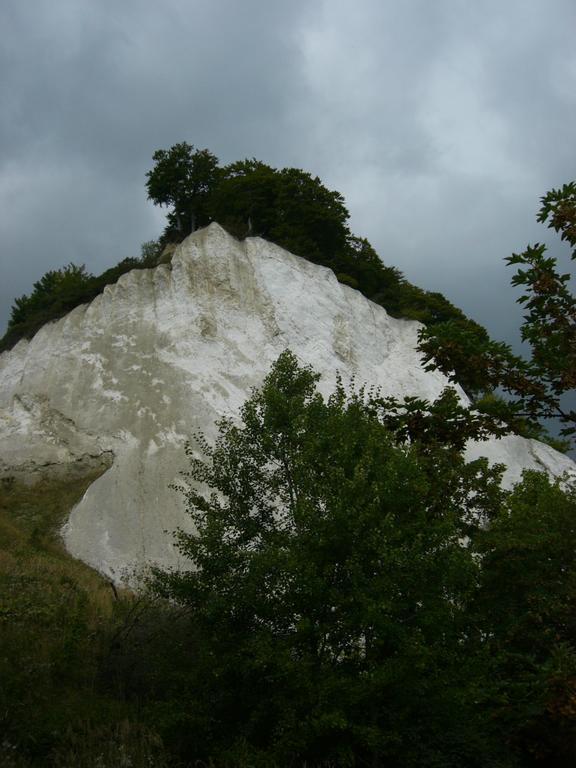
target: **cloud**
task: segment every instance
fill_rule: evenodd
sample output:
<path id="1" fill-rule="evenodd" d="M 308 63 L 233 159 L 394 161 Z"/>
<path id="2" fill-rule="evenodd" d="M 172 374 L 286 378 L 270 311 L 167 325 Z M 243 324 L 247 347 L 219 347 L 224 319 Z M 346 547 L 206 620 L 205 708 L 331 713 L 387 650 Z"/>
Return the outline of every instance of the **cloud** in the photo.
<path id="1" fill-rule="evenodd" d="M 214 151 L 225 162 L 254 155 L 274 165 L 305 167 L 346 196 L 354 232 L 368 236 L 387 263 L 398 265 L 418 285 L 445 293 L 498 336 L 514 340 L 519 318 L 502 258 L 546 234 L 533 220 L 540 195 L 576 175 L 572 136 L 576 117 L 576 55 L 573 44 L 576 8 L 570 0 L 546 0 L 472 3 L 462 0 L 385 0 L 296 0 L 288 4 L 277 0 L 168 0 L 162 4 L 148 0 L 37 0 L 33 3 L 5 0 L 0 9 L 0 168 L 0 324 L 5 323 L 13 297 L 29 290 L 44 271 L 74 260 L 97 272 L 126 256 L 138 254 L 140 243 L 159 234 L 162 215 L 145 200 L 144 182 L 154 149 L 185 140 Z"/>

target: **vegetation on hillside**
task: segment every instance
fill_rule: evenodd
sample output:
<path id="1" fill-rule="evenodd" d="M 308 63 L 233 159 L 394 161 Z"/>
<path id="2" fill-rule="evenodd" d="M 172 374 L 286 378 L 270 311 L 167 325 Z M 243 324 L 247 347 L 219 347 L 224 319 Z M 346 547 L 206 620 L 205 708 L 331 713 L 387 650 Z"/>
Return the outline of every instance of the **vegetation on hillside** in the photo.
<path id="1" fill-rule="evenodd" d="M 489 468 L 484 459 L 466 465 L 462 451 L 468 437 L 484 438 L 499 426 L 490 417 L 464 409 L 451 389 L 433 404 L 412 398 L 401 402 L 372 392 L 338 390 L 326 400 L 316 390 L 317 375 L 286 351 L 242 409 L 239 422 L 223 421 L 214 447 L 199 437 L 189 450 L 190 470 L 181 485 L 198 534 L 178 533 L 180 550 L 200 571 L 153 571 L 149 598 L 114 591 L 109 583 L 63 553 L 57 534 L 57 525 L 83 491 L 83 484 L 52 481 L 30 489 L 7 479 L 0 488 L 0 658 L 2 682 L 0 689 L 1 763 L 12 768 L 83 768 L 219 766 L 341 766 L 541 768 L 571 766 L 576 749 L 576 491 L 529 472 L 511 494 L 500 489 L 500 467 Z"/>
<path id="2" fill-rule="evenodd" d="M 32 293 L 15 300 L 6 334 L 0 341 L 0 352 L 12 347 L 20 338 L 30 338 L 47 322 L 61 317 L 76 306 L 90 301 L 128 270 L 155 266 L 165 244 L 179 242 L 195 228 L 216 220 L 238 239 L 254 234 L 271 240 L 290 251 L 332 269 L 341 282 L 362 292 L 366 297 L 384 307 L 392 316 L 418 320 L 427 326 L 419 340 L 429 367 L 437 367 L 460 383 L 471 398 L 488 413 L 498 417 L 518 434 L 543 440 L 559 450 L 568 450 L 569 442 L 551 438 L 538 419 L 558 414 L 559 393 L 574 386 L 574 304 L 566 284 L 567 276 L 555 274 L 553 260 L 545 259 L 540 245 L 510 263 L 532 263 L 532 271 L 519 273 L 518 285 L 546 269 L 547 280 L 540 283 L 539 304 L 530 307 L 533 316 L 531 336 L 523 337 L 539 346 L 532 365 L 513 354 L 507 345 L 493 341 L 483 327 L 468 318 L 440 293 L 426 291 L 410 284 L 396 267 L 385 265 L 367 239 L 352 235 L 348 225 L 349 216 L 342 194 L 327 189 L 317 177 L 297 168 L 276 169 L 256 159 L 237 161 L 221 168 L 217 157 L 207 149 L 197 150 L 185 141 L 154 153 L 154 166 L 147 174 L 147 194 L 155 204 L 168 206 L 167 225 L 160 239 L 143 244 L 140 259 L 126 259 L 97 277 L 73 264 L 47 273 L 35 284 Z M 565 240 L 573 236 L 574 185 L 567 185 L 555 204 L 553 192 L 547 197 L 546 210 Z M 545 383 L 544 370 L 552 358 L 563 360 L 552 381 Z M 519 396 L 514 403 L 497 395 L 499 388 Z M 565 423 L 574 417 L 564 412 L 561 418 Z M 544 331 L 556 326 L 552 339 Z M 539 314 L 539 325 L 533 320 Z"/>
<path id="3" fill-rule="evenodd" d="M 576 757 L 576 486 L 529 471 L 510 493 L 500 489 L 501 467 L 463 460 L 465 441 L 504 433 L 507 422 L 533 430 L 536 416 L 560 415 L 568 435 L 575 415 L 563 409 L 562 398 L 574 382 L 575 305 L 568 280 L 540 245 L 509 259 L 521 267 L 514 282 L 526 288 L 524 335 L 533 357 L 523 362 L 457 317 L 423 331 L 420 341 L 430 363 L 456 374 L 478 398 L 475 409 L 464 409 L 450 388 L 435 402 L 381 397 L 378 392 L 338 389 L 326 400 L 317 391 L 318 376 L 286 351 L 242 408 L 239 421 L 222 420 L 214 447 L 199 435 L 188 450 L 190 469 L 180 486 L 197 533 L 177 532 L 177 545 L 195 570 L 151 570 L 146 597 L 121 591 L 64 552 L 57 528 L 94 477 L 42 481 L 32 488 L 8 477 L 0 481 L 0 763 L 8 768 L 125 768 L 360 766 L 396 768 L 569 768 Z M 46 275 L 13 307 L 11 338 L 69 310 L 126 271 L 156 263 L 163 242 L 209 220 L 220 205 L 224 224 L 236 235 L 261 234 L 334 269 L 342 280 L 377 301 L 408 301 L 412 312 L 447 321 L 446 301 L 409 286 L 395 269 L 383 266 L 368 242 L 350 234 L 342 198 L 305 173 L 246 160 L 221 170 L 213 156 L 185 145 L 177 158 L 168 151 L 154 156 L 173 181 L 181 172 L 192 177 L 170 198 L 155 187 L 156 200 L 172 206 L 164 239 L 144 246 L 141 260 L 128 260 L 96 278 L 74 264 Z M 576 186 L 568 185 L 545 196 L 540 216 L 575 248 Z M 517 397 L 511 405 L 494 394 L 498 385 Z"/>
<path id="4" fill-rule="evenodd" d="M 150 268 L 156 265 L 159 254 L 159 245 L 153 241 L 142 244 L 141 258 L 126 258 L 113 267 L 96 276 L 88 273 L 84 265 L 78 266 L 71 263 L 59 269 L 49 271 L 33 285 L 33 290 L 30 295 L 24 295 L 16 299 L 11 309 L 11 314 L 6 333 L 0 340 L 0 352 L 10 349 L 22 338 L 32 338 L 40 328 L 48 322 L 61 318 L 77 306 L 90 302 L 103 291 L 106 286 L 115 283 L 124 274 L 134 269 Z"/>
<path id="5" fill-rule="evenodd" d="M 317 375 L 284 352 L 259 390 L 243 406 L 240 423 L 223 420 L 215 447 L 201 440 L 189 448 L 190 470 L 182 487 L 197 533 L 178 533 L 179 548 L 196 568 L 191 571 L 157 571 L 152 584 L 159 594 L 188 609 L 203 640 L 203 653 L 189 685 L 199 698 L 185 708 L 192 717 L 179 734 L 203 759 L 214 758 L 217 764 L 278 765 L 487 766 L 569 765 L 576 753 L 576 624 L 571 618 L 576 594 L 576 495 L 531 472 L 511 494 L 500 490 L 501 467 L 489 468 L 485 459 L 466 464 L 462 454 L 467 438 L 487 436 L 495 427 L 484 416 L 463 409 L 450 389 L 434 404 L 412 399 L 401 402 L 370 392 L 347 392 L 340 386 L 327 401 L 316 390 Z"/>
<path id="6" fill-rule="evenodd" d="M 16 299 L 5 336 L 0 341 L 0 351 L 11 348 L 19 339 L 32 337 L 45 323 L 63 316 L 77 305 L 90 301 L 127 270 L 155 265 L 159 254 L 168 242 L 179 242 L 196 228 L 216 220 L 236 237 L 243 238 L 249 235 L 264 237 L 298 255 L 333 269 L 340 281 L 359 290 L 373 301 L 385 307 L 393 316 L 415 319 L 428 324 L 453 320 L 489 341 L 486 331 L 468 318 L 440 293 L 425 291 L 409 283 L 398 269 L 384 264 L 366 239 L 353 236 L 347 224 L 349 216 L 341 194 L 327 189 L 319 179 L 302 170 L 293 168 L 275 169 L 255 159 L 235 162 L 223 167 L 209 150 L 195 150 L 193 146 L 184 142 L 154 153 L 154 168 L 146 174 L 148 196 L 155 204 L 169 206 L 167 227 L 157 243 L 145 243 L 146 251 L 140 259 L 125 259 L 115 267 L 96 277 L 87 273 L 83 266 L 71 265 L 48 273 L 35 283 L 32 293 Z"/>
<path id="7" fill-rule="evenodd" d="M 130 719 L 131 708 L 98 684 L 101 666 L 113 637 L 134 603 L 134 598 L 126 594 L 115 594 L 110 584 L 91 569 L 65 554 L 57 532 L 70 510 L 100 473 L 92 473 L 80 478 L 44 480 L 32 487 L 7 476 L 0 483 L 0 764 L 8 768 L 32 765 L 83 766 L 82 760 L 66 762 L 63 756 L 70 750 L 78 750 L 78 740 L 86 735 L 86 730 L 106 732 L 107 740 L 120 723 Z"/>
<path id="8" fill-rule="evenodd" d="M 155 167 L 147 173 L 148 196 L 155 204 L 169 206 L 167 225 L 160 242 L 180 241 L 196 227 L 216 220 L 236 237 L 258 236 L 272 241 L 286 249 L 309 260 L 331 268 L 341 281 L 357 289 L 394 315 L 432 323 L 448 320 L 471 322 L 441 294 L 425 291 L 410 284 L 398 269 L 385 265 L 367 240 L 353 235 L 348 226 L 349 214 L 342 195 L 325 187 L 319 178 L 297 168 L 276 169 L 254 158 L 238 161 L 220 168 L 217 158 L 206 149 L 198 150 L 185 142 L 154 154 Z"/>

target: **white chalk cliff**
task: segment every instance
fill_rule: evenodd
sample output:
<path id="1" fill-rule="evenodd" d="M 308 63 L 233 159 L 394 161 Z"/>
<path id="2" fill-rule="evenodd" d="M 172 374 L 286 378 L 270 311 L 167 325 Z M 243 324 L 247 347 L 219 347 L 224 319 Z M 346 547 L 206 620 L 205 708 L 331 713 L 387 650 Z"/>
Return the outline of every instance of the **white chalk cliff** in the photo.
<path id="1" fill-rule="evenodd" d="M 436 398 L 448 382 L 442 374 L 424 372 L 415 348 L 419 323 L 394 319 L 355 290 L 339 283 L 331 270 L 309 262 L 257 237 L 238 242 L 215 223 L 187 238 L 174 252 L 171 263 L 128 273 L 88 305 L 79 306 L 64 318 L 42 328 L 31 341 L 22 341 L 0 357 L 0 475 L 15 475 L 30 479 L 45 472 L 80 472 L 100 465 L 107 470 L 91 485 L 62 531 L 68 551 L 118 581 L 125 571 L 148 561 L 174 564 L 179 560 L 169 531 L 189 525 L 180 495 L 168 487 L 187 466 L 183 446 L 193 433 L 200 430 L 210 439 L 216 434 L 215 421 L 223 415 L 234 415 L 283 350 L 289 348 L 322 375 L 321 388 L 326 394 L 333 389 L 336 373 L 381 387 L 384 394 Z M 574 462 L 543 444 L 514 436 L 469 446 L 469 457 L 483 456 L 507 464 L 506 483 L 515 482 L 524 468 L 545 469 L 555 476 L 575 469 Z"/>

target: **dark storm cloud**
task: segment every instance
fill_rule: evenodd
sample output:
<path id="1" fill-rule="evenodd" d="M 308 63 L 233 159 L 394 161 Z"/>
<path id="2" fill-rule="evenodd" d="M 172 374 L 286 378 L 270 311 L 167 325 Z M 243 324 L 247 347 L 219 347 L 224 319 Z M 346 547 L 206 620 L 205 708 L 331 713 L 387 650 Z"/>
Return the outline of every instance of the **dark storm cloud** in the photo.
<path id="1" fill-rule="evenodd" d="M 576 171 L 573 136 L 576 116 L 576 58 L 572 41 L 576 27 L 576 6 L 568 2 L 455 2 L 361 3 L 364 13 L 353 14 L 348 2 L 326 2 L 303 40 L 310 85 L 317 107 L 316 136 L 337 134 L 337 153 L 332 142 L 324 142 L 321 158 L 323 175 L 347 194 L 354 228 L 368 235 L 385 259 L 402 267 L 410 278 L 427 287 L 443 291 L 496 333 L 508 337 L 519 320 L 502 259 L 531 240 L 545 240 L 546 232 L 533 219 L 541 195 L 552 186 L 574 178 Z"/>
<path id="2" fill-rule="evenodd" d="M 303 0 L 289 3 L 273 0 L 169 0 L 165 1 L 5 0 L 0 9 L 0 231 L 2 323 L 14 296 L 25 291 L 45 271 L 74 259 L 95 271 L 137 252 L 141 242 L 159 234 L 163 216 L 145 201 L 144 178 L 153 150 L 184 140 L 210 148 L 225 161 L 253 155 L 278 166 L 295 165 L 312 171 L 346 196 L 355 232 L 369 237 L 387 262 L 397 265 L 418 285 L 443 292 L 502 338 L 512 339 L 519 320 L 502 257 L 547 234 L 533 220 L 539 198 L 547 189 L 576 177 L 573 141 L 576 113 L 576 7 L 571 0 L 545 0 L 472 3 L 467 0 L 386 0 Z"/>
<path id="3" fill-rule="evenodd" d="M 54 0 L 34 3 L 7 2 L 0 11 L 2 81 L 0 85 L 0 228 L 2 325 L 13 297 L 26 290 L 44 271 L 70 261 L 85 262 L 95 272 L 125 256 L 138 253 L 139 243 L 160 233 L 161 217 L 145 202 L 144 180 L 154 149 L 185 139 L 220 152 L 226 159 L 247 154 L 273 154 L 277 138 L 269 127 L 287 111 L 293 96 L 296 49 L 292 35 L 302 7 L 298 2 L 276 5 L 259 2 L 91 2 Z"/>
<path id="4" fill-rule="evenodd" d="M 234 131 L 234 112 L 240 110 L 237 128 L 242 134 L 247 128 L 244 113 L 253 112 L 257 140 L 259 122 L 282 114 L 291 95 L 294 48 L 290 36 L 290 21 L 299 14 L 299 3 L 291 3 L 287 10 L 260 2 L 192 2 L 170 0 L 163 4 L 148 2 L 57 2 L 9 3 L 7 25 L 14 41 L 4 46 L 3 71 L 12 75 L 4 81 L 2 96 L 11 108 L 12 119 L 3 120 L 3 149 L 20 153 L 31 141 L 49 142 L 50 149 L 105 163 L 108 169 L 126 169 L 160 140 L 180 138 L 188 130 L 207 140 L 230 136 Z"/>

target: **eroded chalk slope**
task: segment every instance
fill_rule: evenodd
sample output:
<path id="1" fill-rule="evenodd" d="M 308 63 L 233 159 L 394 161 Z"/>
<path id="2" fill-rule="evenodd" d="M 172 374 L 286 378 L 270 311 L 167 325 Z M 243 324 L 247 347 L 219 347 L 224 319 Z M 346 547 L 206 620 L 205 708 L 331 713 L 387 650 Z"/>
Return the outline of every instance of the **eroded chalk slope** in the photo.
<path id="1" fill-rule="evenodd" d="M 88 305 L 79 307 L 60 321 L 45 326 L 30 342 L 22 341 L 13 350 L 0 356 L 0 472 L 24 471 L 44 462 L 71 466 L 82 457 L 112 461 L 110 468 L 93 483 L 72 513 L 63 533 L 69 551 L 118 581 L 123 572 L 151 560 L 171 565 L 179 561 L 169 531 L 189 525 L 180 496 L 168 487 L 186 467 L 183 444 L 198 429 L 213 438 L 216 420 L 223 415 L 234 415 L 283 350 L 289 348 L 321 374 L 321 388 L 326 394 L 334 388 L 336 374 L 379 386 L 385 394 L 436 399 L 448 381 L 439 372 L 425 373 L 415 348 L 419 323 L 390 318 L 385 310 L 337 281 L 332 271 L 292 255 L 268 242 L 254 237 L 240 243 L 215 224 L 190 236 L 176 250 L 170 264 L 128 273 Z M 513 482 L 525 467 L 544 468 L 556 475 L 573 468 L 571 460 L 536 442 L 514 437 L 470 447 L 470 456 L 482 454 L 508 465 L 508 482 Z"/>

